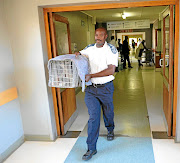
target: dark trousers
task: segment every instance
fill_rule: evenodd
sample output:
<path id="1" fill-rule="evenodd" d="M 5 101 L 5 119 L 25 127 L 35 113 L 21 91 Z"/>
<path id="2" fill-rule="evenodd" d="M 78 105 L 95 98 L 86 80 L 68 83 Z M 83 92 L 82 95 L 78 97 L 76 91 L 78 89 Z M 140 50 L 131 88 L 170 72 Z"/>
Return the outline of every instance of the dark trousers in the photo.
<path id="1" fill-rule="evenodd" d="M 129 55 L 124 55 L 124 60 L 123 67 L 126 67 L 126 59 L 128 62 L 128 67 L 132 67 L 131 66 L 129 58 Z"/>
<path id="2" fill-rule="evenodd" d="M 107 128 L 108 131 L 113 131 L 114 127 L 114 112 L 113 99 L 113 95 L 114 89 L 113 82 L 110 82 L 102 86 L 96 88 L 93 86 L 88 86 L 85 91 L 85 102 L 88 109 L 89 116 L 88 125 L 88 136 L 87 141 L 88 149 L 91 150 L 95 150 L 96 148 L 96 144 L 98 139 L 99 133 L 100 123 L 101 111 L 101 107 L 102 105 L 103 117 L 106 129 Z"/>

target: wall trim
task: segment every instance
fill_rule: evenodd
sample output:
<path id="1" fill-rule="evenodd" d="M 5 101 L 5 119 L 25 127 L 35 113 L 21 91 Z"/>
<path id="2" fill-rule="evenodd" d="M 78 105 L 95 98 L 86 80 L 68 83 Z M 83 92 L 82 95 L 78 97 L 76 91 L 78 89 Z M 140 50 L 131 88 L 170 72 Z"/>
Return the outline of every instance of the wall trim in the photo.
<path id="1" fill-rule="evenodd" d="M 24 137 L 25 141 L 48 141 L 53 142 L 57 139 L 52 140 L 50 137 L 50 135 L 33 135 L 25 134 Z"/>
<path id="2" fill-rule="evenodd" d="M 12 87 L 14 88 L 11 88 L 0 93 L 0 106 L 1 106 L 17 98 L 18 96 L 17 92 L 17 88 L 16 87 Z"/>
<path id="3" fill-rule="evenodd" d="M 6 160 L 11 154 L 23 144 L 25 140 L 24 141 L 24 136 L 22 136 L 14 143 L 5 151 L 1 154 L 0 155 L 0 163 L 2 160 L 2 162 Z"/>
<path id="4" fill-rule="evenodd" d="M 69 128 L 71 127 L 72 123 L 73 122 L 74 122 L 78 115 L 78 111 L 76 107 L 76 110 L 69 119 L 64 126 L 64 133 L 66 134 Z"/>
<path id="5" fill-rule="evenodd" d="M 68 3 L 57 5 L 48 5 L 42 6 L 46 12 L 58 12 L 75 11 L 88 10 L 105 9 L 123 8 L 130 7 L 141 7 L 156 6 L 173 5 L 174 5 L 179 2 L 177 1 L 179 0 L 150 0 L 148 1 L 144 1 L 132 2 L 134 1 L 128 2 L 124 2 L 126 1 L 121 2 L 116 1 L 94 2 L 76 3 Z"/>

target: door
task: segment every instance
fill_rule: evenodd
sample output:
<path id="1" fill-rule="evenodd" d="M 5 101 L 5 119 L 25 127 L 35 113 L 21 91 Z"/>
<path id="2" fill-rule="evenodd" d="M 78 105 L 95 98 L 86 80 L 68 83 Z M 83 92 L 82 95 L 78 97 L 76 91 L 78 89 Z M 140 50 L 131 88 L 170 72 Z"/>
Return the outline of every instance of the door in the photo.
<path id="1" fill-rule="evenodd" d="M 172 4 L 169 8 L 168 12 L 166 12 L 163 16 L 163 108 L 165 116 L 167 131 L 168 136 L 172 136 L 172 125 L 173 118 L 172 120 L 173 114 L 173 108 L 172 104 L 173 98 L 173 50 L 174 28 L 174 24 L 173 20 L 174 15 L 173 6 Z"/>
<path id="2" fill-rule="evenodd" d="M 160 64 L 161 54 L 161 50 L 160 52 L 161 46 L 160 48 L 161 40 L 161 29 L 155 29 L 155 51 L 154 49 L 155 55 L 155 68 L 161 68 Z"/>
<path id="3" fill-rule="evenodd" d="M 66 54 L 71 54 L 71 48 L 70 31 L 68 19 L 59 15 L 50 12 L 49 15 L 50 36 L 51 40 L 52 53 L 52 57 L 55 57 L 59 55 Z M 60 123 L 59 124 L 60 128 L 60 133 L 58 134 L 65 135 L 69 128 L 76 118 L 77 117 L 76 102 L 75 89 L 73 88 L 68 88 L 64 89 L 56 88 L 56 94 L 58 109 L 55 113 L 57 118 L 56 120 L 56 124 Z"/>

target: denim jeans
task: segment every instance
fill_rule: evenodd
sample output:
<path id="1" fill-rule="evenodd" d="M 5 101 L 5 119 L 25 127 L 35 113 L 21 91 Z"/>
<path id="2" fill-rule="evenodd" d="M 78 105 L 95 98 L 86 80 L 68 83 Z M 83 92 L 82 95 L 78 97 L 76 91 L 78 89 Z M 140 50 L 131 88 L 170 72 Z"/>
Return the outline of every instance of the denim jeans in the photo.
<path id="1" fill-rule="evenodd" d="M 106 127 L 108 131 L 113 131 L 114 127 L 114 114 L 113 97 L 114 87 L 113 82 L 109 82 L 102 86 L 97 87 L 97 88 L 93 86 L 88 86 L 85 91 L 85 102 L 88 109 L 89 116 L 88 125 L 88 136 L 87 141 L 88 149 L 90 150 L 94 150 L 96 149 L 96 145 L 99 134 L 100 123 L 101 111 L 101 107 L 102 107 L 104 123 L 105 123 L 105 127 Z"/>

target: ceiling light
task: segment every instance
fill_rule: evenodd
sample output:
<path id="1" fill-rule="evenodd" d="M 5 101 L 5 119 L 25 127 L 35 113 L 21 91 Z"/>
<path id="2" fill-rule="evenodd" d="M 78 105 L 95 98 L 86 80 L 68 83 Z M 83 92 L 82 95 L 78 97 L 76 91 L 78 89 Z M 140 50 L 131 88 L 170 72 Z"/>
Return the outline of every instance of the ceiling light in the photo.
<path id="1" fill-rule="evenodd" d="M 126 15 L 123 14 L 122 17 L 124 19 L 126 19 Z"/>

